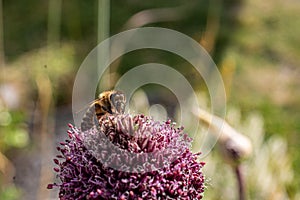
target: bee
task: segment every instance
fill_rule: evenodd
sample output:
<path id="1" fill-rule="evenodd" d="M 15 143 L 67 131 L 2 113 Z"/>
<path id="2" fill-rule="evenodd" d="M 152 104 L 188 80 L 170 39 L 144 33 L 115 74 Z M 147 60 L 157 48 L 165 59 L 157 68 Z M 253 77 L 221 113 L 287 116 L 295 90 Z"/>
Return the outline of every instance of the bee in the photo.
<path id="1" fill-rule="evenodd" d="M 120 114 L 124 114 L 125 110 L 126 98 L 124 93 L 120 91 L 111 90 L 109 91 L 105 91 L 99 94 L 98 98 L 93 101 L 89 106 L 82 120 L 81 125 L 81 131 L 85 131 L 93 127 L 94 126 L 95 116 L 96 115 L 97 120 L 98 124 L 100 120 L 104 117 L 109 115 Z"/>

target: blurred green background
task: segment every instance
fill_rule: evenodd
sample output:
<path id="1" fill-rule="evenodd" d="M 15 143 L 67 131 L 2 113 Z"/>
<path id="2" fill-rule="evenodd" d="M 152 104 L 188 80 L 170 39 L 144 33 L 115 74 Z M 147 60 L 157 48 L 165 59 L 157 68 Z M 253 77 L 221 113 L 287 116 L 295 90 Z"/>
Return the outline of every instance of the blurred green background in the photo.
<path id="1" fill-rule="evenodd" d="M 228 1 L 216 0 L 166 0 L 162 1 L 114 0 L 67 1 L 59 0 L 40 1 L 36 0 L 18 1 L 0 0 L 0 120 L 0 199 L 57 199 L 57 191 L 46 191 L 46 185 L 53 181 L 52 164 L 51 158 L 56 154 L 55 145 L 65 137 L 68 123 L 72 122 L 71 103 L 73 80 L 80 65 L 91 50 L 102 40 L 109 36 L 134 27 L 149 26 L 168 28 L 179 31 L 191 37 L 202 45 L 213 58 L 223 76 L 227 97 L 227 120 L 235 128 L 249 137 L 253 143 L 254 150 L 252 158 L 245 162 L 247 186 L 247 196 L 251 199 L 300 199 L 300 177 L 299 173 L 300 163 L 300 78 L 300 2 L 296 0 L 274 0 L 266 2 L 257 0 L 232 0 Z M 203 103 L 207 101 L 208 94 L 199 77 L 194 77 L 192 68 L 183 60 L 169 53 L 153 50 L 144 50 L 130 53 L 112 65 L 112 80 L 103 88 L 109 87 L 124 73 L 134 66 L 150 62 L 156 62 L 175 67 L 190 81 Z M 224 163 L 218 152 L 214 151 L 206 158 L 208 183 L 205 199 L 237 199 L 236 186 L 230 167 Z M 144 90 L 148 96 L 150 104 L 162 101 L 167 105 L 172 105 L 172 98 L 161 88 L 145 87 Z M 156 96 L 149 94 L 156 89 Z M 172 107 L 170 112 L 176 112 Z"/>

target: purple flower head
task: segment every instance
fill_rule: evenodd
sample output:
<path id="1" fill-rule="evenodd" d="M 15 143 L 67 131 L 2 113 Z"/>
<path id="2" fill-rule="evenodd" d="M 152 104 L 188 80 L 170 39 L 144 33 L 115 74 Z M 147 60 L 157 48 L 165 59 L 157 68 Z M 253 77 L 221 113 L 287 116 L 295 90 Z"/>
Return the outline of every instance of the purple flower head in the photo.
<path id="1" fill-rule="evenodd" d="M 197 154 L 193 154 L 190 150 L 191 140 L 187 135 L 183 133 L 183 128 L 176 128 L 174 123 L 168 121 L 161 123 L 143 115 L 116 115 L 101 119 L 99 127 L 95 127 L 87 131 L 83 132 L 71 125 L 68 132 L 70 139 L 65 141 L 57 149 L 62 153 L 53 161 L 59 166 L 53 169 L 57 172 L 61 183 L 48 184 L 48 188 L 59 187 L 59 199 L 141 199 L 202 199 L 205 186 L 202 172 L 203 162 L 197 162 Z"/>

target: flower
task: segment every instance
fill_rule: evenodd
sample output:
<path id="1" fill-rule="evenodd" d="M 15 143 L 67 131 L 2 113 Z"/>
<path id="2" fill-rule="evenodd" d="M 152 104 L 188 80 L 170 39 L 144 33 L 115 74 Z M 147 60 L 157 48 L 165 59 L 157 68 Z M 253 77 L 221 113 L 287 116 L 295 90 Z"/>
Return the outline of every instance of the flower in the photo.
<path id="1" fill-rule="evenodd" d="M 183 131 L 182 127 L 176 128 L 174 123 L 169 120 L 163 123 L 157 122 L 150 118 L 143 115 L 111 115 L 99 122 L 100 125 L 84 132 L 71 125 L 68 133 L 70 139 L 64 142 L 56 149 L 62 153 L 53 160 L 57 166 L 54 170 L 57 173 L 61 183 L 48 184 L 48 189 L 55 187 L 59 188 L 59 199 L 140 199 L 202 199 L 205 187 L 204 176 L 202 173 L 203 162 L 198 162 L 197 159 L 198 154 L 194 154 L 190 151 L 191 139 Z"/>

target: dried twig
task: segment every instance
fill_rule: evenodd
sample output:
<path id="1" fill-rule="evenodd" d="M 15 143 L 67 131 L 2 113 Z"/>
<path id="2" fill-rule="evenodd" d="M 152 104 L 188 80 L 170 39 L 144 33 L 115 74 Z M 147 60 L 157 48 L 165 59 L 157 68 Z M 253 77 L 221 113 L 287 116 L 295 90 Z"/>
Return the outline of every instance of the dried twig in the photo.
<path id="1" fill-rule="evenodd" d="M 3 178 L 3 185 L 10 184 L 12 181 L 15 174 L 15 168 L 13 164 L 11 162 L 5 155 L 0 152 L 0 172 L 4 175 Z"/>
<path id="2" fill-rule="evenodd" d="M 245 200 L 245 182 L 242 171 L 241 165 L 242 161 L 250 156 L 252 152 L 252 144 L 248 137 L 245 136 L 238 132 L 233 128 L 224 120 L 201 109 L 195 109 L 194 113 L 199 119 L 199 120 L 203 122 L 212 129 L 212 134 L 218 138 L 218 143 L 220 147 L 221 154 L 224 159 L 235 171 L 236 176 L 238 184 L 239 200 Z"/>

